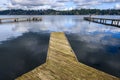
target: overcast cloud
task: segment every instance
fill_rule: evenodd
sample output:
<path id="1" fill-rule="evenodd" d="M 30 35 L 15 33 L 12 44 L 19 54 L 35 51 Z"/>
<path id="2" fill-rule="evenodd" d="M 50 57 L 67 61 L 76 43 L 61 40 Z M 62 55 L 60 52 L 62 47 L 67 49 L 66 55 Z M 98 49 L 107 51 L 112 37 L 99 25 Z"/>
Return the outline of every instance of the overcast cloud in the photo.
<path id="1" fill-rule="evenodd" d="M 52 9 L 63 10 L 67 10 L 65 9 L 69 10 L 74 9 L 89 8 L 97 8 L 94 6 L 99 6 L 105 4 L 110 6 L 109 4 L 113 4 L 114 2 L 114 6 L 112 6 L 112 7 L 116 9 L 120 9 L 120 0 L 10 0 L 9 3 L 5 4 L 7 5 L 7 8 L 14 9 Z"/>

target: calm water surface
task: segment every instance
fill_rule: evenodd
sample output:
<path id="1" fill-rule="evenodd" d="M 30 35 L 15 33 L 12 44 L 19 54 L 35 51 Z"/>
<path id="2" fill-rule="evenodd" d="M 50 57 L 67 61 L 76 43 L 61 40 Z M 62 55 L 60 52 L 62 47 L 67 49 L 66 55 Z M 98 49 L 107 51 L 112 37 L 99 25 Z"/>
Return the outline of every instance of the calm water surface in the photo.
<path id="1" fill-rule="evenodd" d="M 109 26 L 104 25 L 85 21 L 83 19 L 84 16 L 42 16 L 43 20 L 40 22 L 26 22 L 12 23 L 8 23 L 0 24 L 0 80 L 12 80 L 26 72 L 27 72 L 44 63 L 46 59 L 47 52 L 50 35 L 51 32 L 65 32 L 68 39 L 79 61 L 83 63 L 103 71 L 118 77 L 120 77 L 120 28 Z M 94 16 L 97 17 L 116 18 L 120 19 L 120 16 Z M 23 16 L 0 16 L 0 18 L 11 17 L 25 17 Z M 25 16 L 28 17 L 30 16 Z"/>

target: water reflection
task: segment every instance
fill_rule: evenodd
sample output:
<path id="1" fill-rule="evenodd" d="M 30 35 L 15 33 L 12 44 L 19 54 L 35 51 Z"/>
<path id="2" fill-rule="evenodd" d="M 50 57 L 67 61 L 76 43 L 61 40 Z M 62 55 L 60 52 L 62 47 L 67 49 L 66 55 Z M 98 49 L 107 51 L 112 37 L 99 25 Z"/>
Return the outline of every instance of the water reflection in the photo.
<path id="1" fill-rule="evenodd" d="M 70 33 L 76 33 L 85 34 L 89 34 L 89 32 L 94 32 L 92 33 L 99 32 L 108 32 L 106 31 L 110 32 L 109 31 L 113 32 L 117 33 L 115 32 L 120 32 L 120 29 L 114 27 L 102 25 L 101 24 L 93 23 L 89 24 L 89 22 L 83 20 L 83 16 L 42 16 L 43 20 L 44 21 L 38 22 L 21 22 L 17 23 L 1 24 L 0 27 L 0 41 L 3 41 L 8 39 L 9 38 L 13 37 L 17 37 L 23 34 L 23 33 L 30 32 L 47 32 L 49 33 L 53 31 L 57 31 L 55 32 L 60 31 L 60 32 L 62 31 Z"/>
<path id="2" fill-rule="evenodd" d="M 27 72 L 40 65 L 44 63 L 46 60 L 47 51 L 49 38 L 49 34 L 36 33 L 28 32 L 30 33 L 25 33 L 21 36 L 17 37 L 17 38 L 6 41 L 3 41 L 1 45 L 0 43 L 0 62 L 1 66 L 0 67 L 0 80 L 12 80 L 26 72 Z"/>
<path id="3" fill-rule="evenodd" d="M 21 30 L 37 32 L 46 31 L 50 32 L 55 31 L 62 31 L 66 32 L 68 38 L 77 56 L 79 61 L 96 68 L 104 71 L 113 75 L 120 77 L 120 71 L 119 66 L 120 68 L 120 61 L 119 63 L 120 57 L 120 37 L 120 29 L 115 27 L 102 25 L 103 24 L 91 23 L 89 25 L 89 22 L 85 21 L 82 20 L 81 16 L 62 16 L 50 17 L 49 15 L 49 18 L 45 17 L 43 17 L 43 21 L 38 23 L 29 23 L 23 26 L 23 23 L 22 25 L 16 24 L 16 28 L 15 26 L 14 30 L 17 31 Z M 32 27 L 33 26 L 35 27 Z"/>
<path id="4" fill-rule="evenodd" d="M 88 65 L 104 71 L 113 75 L 120 77 L 120 68 L 119 70 L 120 64 L 120 38 L 120 28 L 115 27 L 111 26 L 101 25 L 103 24 L 91 23 L 89 25 L 89 22 L 83 20 L 83 16 L 42 16 L 43 20 L 40 22 L 24 22 L 16 23 L 12 24 L 0 25 L 1 28 L 0 33 L 0 43 L 1 41 L 0 48 L 0 59 L 4 59 L 4 61 L 0 60 L 1 62 L 0 61 L 1 64 L 5 63 L 7 64 L 3 66 L 5 67 L 6 66 L 5 70 L 7 70 L 9 74 L 14 74 L 18 75 L 18 74 L 11 71 L 12 70 L 17 72 L 20 74 L 24 73 L 25 71 L 29 69 L 28 65 L 33 67 L 30 68 L 33 69 L 34 64 L 40 65 L 43 61 L 41 60 L 44 60 L 42 56 L 45 58 L 46 52 L 47 54 L 47 49 L 49 37 L 50 32 L 65 32 L 69 40 L 72 47 L 76 54 L 79 61 Z M 18 67 L 17 71 L 16 69 L 17 68 L 13 67 L 15 69 L 11 69 L 10 64 L 12 64 Z M 7 61 L 7 57 L 9 61 L 10 61 L 8 57 L 13 58 L 9 64 Z M 3 69 L 2 71 L 3 71 L 1 75 L 6 75 L 6 74 Z M 23 67 L 18 66 L 23 64 Z M 1 67 L 0 67 L 1 70 L 3 68 Z M 19 71 L 23 70 L 23 72 Z M 6 26 L 3 28 L 1 27 Z M 31 62 L 32 64 L 29 63 Z"/>
<path id="5" fill-rule="evenodd" d="M 90 26 L 92 25 L 92 26 L 91 30 L 90 27 L 86 29 L 85 33 L 75 34 L 69 34 L 67 35 L 72 46 L 77 56 L 79 61 L 93 67 L 106 72 L 115 76 L 120 77 L 120 61 L 119 63 L 120 59 L 120 39 L 119 41 L 120 37 L 120 29 L 118 28 L 102 25 L 93 25 L 93 23 L 91 23 Z"/>
<path id="6" fill-rule="evenodd" d="M 100 37 L 102 38 L 96 38 L 100 36 L 99 35 L 97 36 L 98 35 L 93 36 L 92 34 L 92 36 L 88 35 L 90 36 L 86 35 L 88 36 L 83 36 L 75 34 L 71 34 L 73 35 L 67 35 L 67 37 L 68 37 L 73 49 L 75 52 L 79 61 L 86 64 L 96 68 L 104 71 L 110 74 L 120 77 L 120 51 L 119 46 L 120 48 L 120 41 L 116 39 L 114 39 L 110 37 L 107 36 L 105 37 L 109 37 L 107 38 L 103 38 L 106 36 Z"/>
<path id="7" fill-rule="evenodd" d="M 73 32 L 72 29 L 74 29 L 76 25 L 77 28 L 77 25 L 83 22 L 84 25 L 85 23 L 82 19 L 78 19 L 82 17 L 77 18 L 72 16 L 71 17 L 69 16 L 70 17 L 58 16 L 54 16 L 56 17 L 50 16 L 52 17 L 46 18 L 47 17 L 43 16 L 43 21 L 41 22 L 37 22 L 23 23 L 16 24 L 13 30 L 17 31 L 21 30 L 24 31 L 25 29 L 25 33 L 28 29 L 28 31 L 37 32 L 43 31 L 50 32 L 55 31 L 56 32 L 60 32 L 58 31 L 63 32 L 61 31 L 68 32 Z"/>
<path id="8" fill-rule="evenodd" d="M 18 37 L 16 36 L 21 36 L 22 34 L 18 32 L 19 33 L 16 33 L 11 29 L 15 26 L 12 24 L 6 24 L 8 25 L 4 24 L 1 24 L 0 27 L 0 43 L 3 41 L 13 38 Z"/>

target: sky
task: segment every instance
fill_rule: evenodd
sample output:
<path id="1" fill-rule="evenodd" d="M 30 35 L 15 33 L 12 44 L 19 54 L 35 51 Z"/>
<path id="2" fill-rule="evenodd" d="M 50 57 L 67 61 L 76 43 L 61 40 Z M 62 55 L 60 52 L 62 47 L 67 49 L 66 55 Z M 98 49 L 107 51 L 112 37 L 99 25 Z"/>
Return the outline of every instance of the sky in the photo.
<path id="1" fill-rule="evenodd" d="M 49 9 L 62 10 L 66 10 L 79 9 L 83 8 L 90 9 L 120 9 L 120 0 L 0 0 L 0 10 L 11 9 L 36 9 L 34 10 L 43 9 Z"/>

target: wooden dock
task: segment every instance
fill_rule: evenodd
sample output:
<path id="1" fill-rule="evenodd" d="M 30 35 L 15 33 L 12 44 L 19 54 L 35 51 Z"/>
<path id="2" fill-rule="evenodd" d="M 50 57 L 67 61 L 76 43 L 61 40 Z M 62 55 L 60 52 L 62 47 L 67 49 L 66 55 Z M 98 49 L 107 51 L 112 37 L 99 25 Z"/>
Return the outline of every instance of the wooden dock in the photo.
<path id="1" fill-rule="evenodd" d="M 47 58 L 46 63 L 25 74 L 24 74 L 16 79 L 17 80 L 120 80 L 120 79 L 103 72 L 95 69 L 86 65 L 83 64 L 79 62 L 78 61 L 74 53 L 74 52 L 70 46 L 70 45 L 66 37 L 65 38 L 65 34 L 61 32 L 55 32 L 51 33 L 51 34 L 49 46 Z"/>
<path id="2" fill-rule="evenodd" d="M 90 21 L 102 24 L 109 25 L 113 26 L 120 27 L 120 19 L 113 19 L 101 18 L 88 17 L 84 17 L 84 20 Z"/>
<path id="3" fill-rule="evenodd" d="M 13 22 L 17 22 L 30 21 L 41 21 L 43 19 L 40 17 L 23 17 L 19 18 L 0 18 L 0 23 L 4 23 Z"/>

